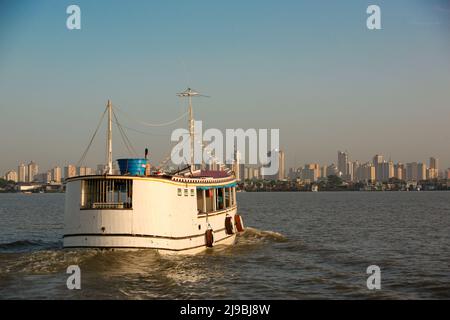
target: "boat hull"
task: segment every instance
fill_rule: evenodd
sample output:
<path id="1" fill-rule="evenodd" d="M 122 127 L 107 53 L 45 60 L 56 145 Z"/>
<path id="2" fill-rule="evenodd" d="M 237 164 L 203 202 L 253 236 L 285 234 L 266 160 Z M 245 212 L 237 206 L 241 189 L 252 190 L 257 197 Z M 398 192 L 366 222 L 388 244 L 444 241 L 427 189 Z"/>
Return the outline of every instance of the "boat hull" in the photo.
<path id="1" fill-rule="evenodd" d="M 195 254 L 208 249 L 205 236 L 206 230 L 212 229 L 214 237 L 213 247 L 234 244 L 236 236 L 236 229 L 234 225 L 232 234 L 227 233 L 225 222 L 227 217 L 231 217 L 233 222 L 237 211 L 237 206 L 235 200 L 229 200 L 228 204 L 207 214 L 202 212 L 198 208 L 203 200 L 199 199 L 201 191 L 198 184 L 188 184 L 159 179 L 130 177 L 133 181 L 133 202 L 131 207 L 113 209 L 109 208 L 95 209 L 84 209 L 80 203 L 85 195 L 83 179 L 73 179 L 67 182 L 66 189 L 65 228 L 63 246 L 67 248 L 133 249 L 153 249 L 163 254 Z M 230 187 L 229 198 L 233 195 Z M 123 175 L 115 178 L 123 179 Z"/>

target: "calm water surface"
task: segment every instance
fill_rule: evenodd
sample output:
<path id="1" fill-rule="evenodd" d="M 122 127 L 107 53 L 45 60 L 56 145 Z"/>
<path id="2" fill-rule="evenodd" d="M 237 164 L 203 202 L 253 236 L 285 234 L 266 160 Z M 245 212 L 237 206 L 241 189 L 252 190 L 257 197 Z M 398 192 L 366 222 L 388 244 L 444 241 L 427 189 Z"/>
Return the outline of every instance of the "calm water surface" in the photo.
<path id="1" fill-rule="evenodd" d="M 253 299 L 411 299 L 450 298 L 450 192 L 341 192 L 334 193 L 238 193 L 240 213 L 244 216 L 247 231 L 238 237 L 236 245 L 229 248 L 212 250 L 195 256 L 165 257 L 148 250 L 132 251 L 62 250 L 64 194 L 0 194 L 0 298 L 7 299 Z M 382 290 L 375 292 L 366 288 L 366 268 L 370 265 L 379 265 L 382 273 Z M 82 290 L 69 291 L 66 287 L 66 267 L 74 264 L 80 265 Z"/>

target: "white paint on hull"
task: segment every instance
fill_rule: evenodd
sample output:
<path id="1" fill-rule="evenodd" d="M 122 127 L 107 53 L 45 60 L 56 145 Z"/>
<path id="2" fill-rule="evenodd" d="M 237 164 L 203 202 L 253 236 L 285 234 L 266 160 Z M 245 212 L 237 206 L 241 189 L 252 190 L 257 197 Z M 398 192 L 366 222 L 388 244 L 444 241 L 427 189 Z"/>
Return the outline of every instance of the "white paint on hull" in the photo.
<path id="1" fill-rule="evenodd" d="M 164 254 L 193 254 L 206 250 L 205 232 L 210 227 L 214 232 L 214 245 L 233 245 L 237 234 L 227 235 L 225 228 L 225 218 L 231 215 L 233 223 L 237 208 L 235 203 L 227 208 L 215 211 L 207 215 L 198 213 L 197 187 L 202 183 L 183 183 L 165 179 L 119 176 L 106 176 L 110 179 L 133 179 L 133 194 L 132 209 L 81 209 L 82 180 L 93 177 L 86 177 L 68 180 L 66 186 L 66 192 L 64 242 L 64 248 L 89 248 L 154 249 Z M 225 186 L 231 182 L 229 180 L 221 184 Z M 106 178 L 98 175 L 98 180 Z"/>

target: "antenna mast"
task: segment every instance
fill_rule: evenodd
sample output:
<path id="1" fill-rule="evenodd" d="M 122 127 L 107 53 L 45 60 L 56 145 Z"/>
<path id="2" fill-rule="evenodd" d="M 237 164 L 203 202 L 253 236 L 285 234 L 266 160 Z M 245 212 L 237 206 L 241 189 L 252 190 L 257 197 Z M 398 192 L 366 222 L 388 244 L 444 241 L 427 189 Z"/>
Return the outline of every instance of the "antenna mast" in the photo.
<path id="1" fill-rule="evenodd" d="M 108 118 L 107 141 L 108 150 L 107 151 L 107 161 L 108 159 L 106 174 L 112 175 L 112 124 L 112 107 L 111 100 L 108 100 L 107 106 L 108 112 Z"/>
<path id="2" fill-rule="evenodd" d="M 189 118 L 188 122 L 190 137 L 190 149 L 191 147 L 190 161 L 191 171 L 195 170 L 194 149 L 195 140 L 194 125 L 193 112 L 192 101 L 192 97 L 199 96 L 207 97 L 195 91 L 190 88 L 187 88 L 184 92 L 178 93 L 177 96 L 182 97 L 188 97 L 188 108 Z"/>

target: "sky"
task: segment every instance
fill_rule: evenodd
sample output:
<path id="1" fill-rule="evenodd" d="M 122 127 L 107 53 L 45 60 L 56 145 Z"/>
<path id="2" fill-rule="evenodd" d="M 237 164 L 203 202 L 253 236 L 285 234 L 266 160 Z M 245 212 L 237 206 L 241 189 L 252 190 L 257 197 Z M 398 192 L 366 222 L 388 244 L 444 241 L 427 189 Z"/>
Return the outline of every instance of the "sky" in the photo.
<path id="1" fill-rule="evenodd" d="M 176 119 L 185 112 L 186 104 L 175 95 L 189 86 L 211 97 L 194 99 L 194 118 L 203 120 L 203 128 L 279 128 L 281 149 L 285 150 L 287 167 L 297 167 L 307 163 L 336 164 L 337 150 L 348 150 L 351 160 L 369 161 L 376 153 L 400 162 L 426 162 L 431 155 L 439 158 L 442 169 L 450 166 L 450 2 L 441 0 L 353 1 L 296 0 L 162 1 L 0 0 L 0 175 L 34 159 L 42 170 L 78 162 L 87 145 L 109 98 L 124 113 L 116 113 L 122 125 L 136 131 L 125 129 L 136 150 L 150 149 L 151 162 L 157 164 L 171 152 L 170 134 L 175 128 L 186 127 L 185 119 L 167 127 L 147 127 L 138 122 L 161 123 Z M 105 128 L 103 124 L 84 163 L 93 167 L 105 159 Z M 81 30 L 68 30 L 66 7 L 76 3 L 81 9 Z M 367 6 L 375 4 L 381 7 L 381 30 L 367 30 Z M 115 159 L 128 155 L 115 128 L 113 153 Z"/>

